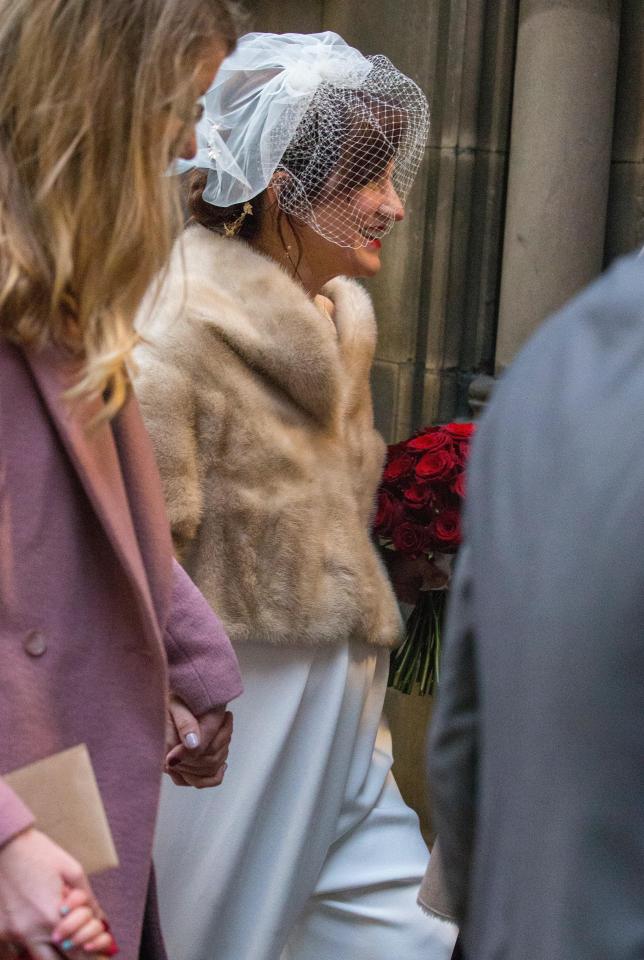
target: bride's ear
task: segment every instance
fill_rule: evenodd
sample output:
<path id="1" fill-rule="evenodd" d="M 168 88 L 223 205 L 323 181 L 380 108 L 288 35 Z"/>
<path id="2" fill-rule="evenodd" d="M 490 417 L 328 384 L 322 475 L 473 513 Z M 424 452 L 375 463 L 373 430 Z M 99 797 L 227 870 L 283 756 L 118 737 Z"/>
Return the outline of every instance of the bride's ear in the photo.
<path id="1" fill-rule="evenodd" d="M 277 204 L 280 191 L 289 178 L 289 174 L 284 170 L 277 170 L 272 176 L 269 184 L 266 189 L 266 191 L 270 206 Z"/>

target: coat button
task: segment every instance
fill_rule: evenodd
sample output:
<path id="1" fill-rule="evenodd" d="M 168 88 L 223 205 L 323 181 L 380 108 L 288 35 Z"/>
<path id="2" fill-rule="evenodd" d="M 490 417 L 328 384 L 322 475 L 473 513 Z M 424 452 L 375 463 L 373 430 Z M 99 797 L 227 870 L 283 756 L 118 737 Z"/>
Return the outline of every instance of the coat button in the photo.
<path id="1" fill-rule="evenodd" d="M 47 645 L 44 634 L 40 631 L 35 629 L 29 631 L 25 636 L 23 642 L 23 648 L 28 654 L 34 657 L 39 657 L 43 655 L 47 649 Z"/>

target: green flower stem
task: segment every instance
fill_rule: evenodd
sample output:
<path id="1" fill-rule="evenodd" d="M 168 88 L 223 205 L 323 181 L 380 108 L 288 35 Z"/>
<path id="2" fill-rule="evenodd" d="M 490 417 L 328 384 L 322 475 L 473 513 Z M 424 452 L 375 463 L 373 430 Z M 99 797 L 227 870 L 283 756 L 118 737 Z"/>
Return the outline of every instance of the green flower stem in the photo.
<path id="1" fill-rule="evenodd" d="M 404 639 L 400 647 L 392 653 L 390 662 L 389 685 L 403 693 L 410 694 L 417 688 L 421 695 L 431 694 L 439 681 L 439 672 L 442 624 L 446 600 L 446 590 L 423 592 L 408 619 Z"/>

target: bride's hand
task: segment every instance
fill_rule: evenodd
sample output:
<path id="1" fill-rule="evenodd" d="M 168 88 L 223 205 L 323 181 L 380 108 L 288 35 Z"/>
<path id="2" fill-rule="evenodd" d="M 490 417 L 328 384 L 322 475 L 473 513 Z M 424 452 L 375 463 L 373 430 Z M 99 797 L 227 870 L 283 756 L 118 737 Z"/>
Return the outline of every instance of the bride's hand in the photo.
<path id="1" fill-rule="evenodd" d="M 419 598 L 421 591 L 425 590 L 445 588 L 449 582 L 450 574 L 433 561 L 429 560 L 424 556 L 412 559 L 396 551 L 386 551 L 385 560 L 391 581 L 398 600 L 411 605 L 415 605 Z"/>
<path id="2" fill-rule="evenodd" d="M 233 715 L 223 706 L 215 708 L 197 718 L 178 697 L 172 695 L 170 699 L 166 740 L 166 755 L 165 770 L 176 785 L 200 788 L 217 786 L 222 783 L 227 767 L 227 760 L 233 729 Z"/>

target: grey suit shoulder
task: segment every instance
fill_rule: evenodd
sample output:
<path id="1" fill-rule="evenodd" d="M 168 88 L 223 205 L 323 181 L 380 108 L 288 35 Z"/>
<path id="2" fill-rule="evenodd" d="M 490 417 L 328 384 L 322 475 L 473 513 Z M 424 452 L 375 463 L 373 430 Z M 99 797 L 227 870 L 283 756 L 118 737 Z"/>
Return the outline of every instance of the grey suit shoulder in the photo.
<path id="1" fill-rule="evenodd" d="M 460 562 L 447 632 L 441 691 L 432 738 L 435 811 L 448 880 L 464 922 L 465 951 L 478 960 L 640 960 L 644 955 L 644 446 L 644 261 L 632 256 L 621 261 L 543 326 L 502 379 L 475 441 L 469 480 L 466 547 Z"/>

